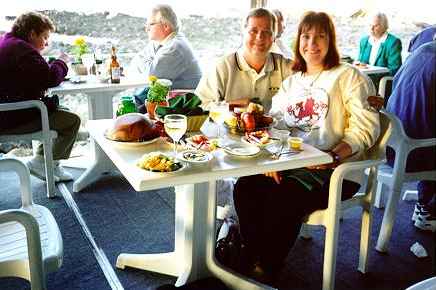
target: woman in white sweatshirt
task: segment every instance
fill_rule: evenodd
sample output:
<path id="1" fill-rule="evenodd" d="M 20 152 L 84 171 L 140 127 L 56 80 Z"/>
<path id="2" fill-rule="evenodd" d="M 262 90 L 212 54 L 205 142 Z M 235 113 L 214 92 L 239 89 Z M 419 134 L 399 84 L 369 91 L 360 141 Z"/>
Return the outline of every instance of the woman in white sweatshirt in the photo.
<path id="1" fill-rule="evenodd" d="M 308 168 L 269 173 L 241 178 L 235 183 L 234 200 L 240 223 L 240 229 L 245 251 L 243 256 L 247 257 L 243 267 L 239 270 L 252 277 L 263 282 L 272 283 L 274 276 L 280 269 L 289 251 L 292 247 L 299 233 L 303 217 L 316 210 L 327 207 L 329 182 L 333 170 L 339 163 L 352 159 L 363 158 L 365 151 L 373 145 L 378 137 L 380 128 L 378 113 L 370 107 L 367 101 L 368 96 L 375 95 L 375 89 L 371 82 L 356 69 L 349 65 L 339 63 L 334 24 L 329 16 L 322 12 L 308 12 L 303 17 L 299 25 L 295 53 L 294 73 L 284 81 L 277 95 L 273 98 L 271 112 L 282 124 L 290 129 L 292 135 L 302 136 L 306 142 L 332 155 L 334 163 Z M 360 187 L 351 181 L 343 183 L 343 198 L 350 198 Z"/>

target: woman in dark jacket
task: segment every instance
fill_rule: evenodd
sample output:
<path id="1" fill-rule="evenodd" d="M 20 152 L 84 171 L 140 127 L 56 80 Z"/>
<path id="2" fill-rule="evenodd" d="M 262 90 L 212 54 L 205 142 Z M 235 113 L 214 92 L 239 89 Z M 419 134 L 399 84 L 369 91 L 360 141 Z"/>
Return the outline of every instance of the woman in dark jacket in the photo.
<path id="1" fill-rule="evenodd" d="M 5 34 L 0 40 L 0 103 L 5 103 L 29 100 L 42 100 L 47 106 L 49 113 L 49 125 L 51 129 L 57 131 L 58 137 L 54 140 L 53 155 L 55 162 L 55 181 L 71 180 L 72 176 L 61 168 L 57 160 L 62 159 L 68 159 L 80 126 L 80 118 L 75 114 L 58 108 L 57 98 L 48 98 L 44 96 L 47 88 L 57 86 L 62 82 L 68 71 L 66 63 L 69 57 L 63 53 L 59 58 L 48 64 L 41 55 L 41 51 L 47 46 L 50 33 L 55 30 L 53 23 L 47 16 L 34 12 L 30 12 L 21 15 L 16 19 L 10 32 Z M 27 133 L 41 130 L 41 120 L 39 111 L 35 109 L 27 109 L 27 110 L 0 112 L 0 134 L 14 134 Z M 37 149 L 35 157 L 28 164 L 32 174 L 45 180 L 45 171 L 42 144 Z"/>

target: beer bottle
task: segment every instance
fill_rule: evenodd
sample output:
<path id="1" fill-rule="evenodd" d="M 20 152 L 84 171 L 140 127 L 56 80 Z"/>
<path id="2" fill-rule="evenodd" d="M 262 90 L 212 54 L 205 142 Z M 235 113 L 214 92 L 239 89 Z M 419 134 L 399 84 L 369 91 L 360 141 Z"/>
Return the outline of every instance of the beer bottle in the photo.
<path id="1" fill-rule="evenodd" d="M 117 60 L 116 51 L 115 47 L 113 45 L 112 49 L 111 58 L 110 69 L 110 73 L 111 83 L 120 83 L 120 78 L 121 74 L 120 65 Z"/>

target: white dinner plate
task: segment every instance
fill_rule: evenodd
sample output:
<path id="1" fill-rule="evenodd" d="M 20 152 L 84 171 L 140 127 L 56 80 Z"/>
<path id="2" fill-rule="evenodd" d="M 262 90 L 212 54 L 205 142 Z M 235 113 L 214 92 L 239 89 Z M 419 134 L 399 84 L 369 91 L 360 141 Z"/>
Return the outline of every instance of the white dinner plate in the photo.
<path id="1" fill-rule="evenodd" d="M 217 142 L 216 139 L 209 139 L 204 143 L 201 144 L 201 145 L 197 143 L 192 140 L 192 137 L 189 137 L 185 139 L 186 143 L 195 150 L 200 150 L 198 149 L 205 151 L 211 151 L 212 142 Z"/>
<path id="2" fill-rule="evenodd" d="M 213 155 L 210 153 L 204 151 L 198 150 L 186 150 L 179 153 L 177 158 L 183 161 L 194 164 L 203 164 L 208 163 L 212 158 L 213 160 Z"/>
<path id="3" fill-rule="evenodd" d="M 276 143 L 280 141 L 279 140 L 273 139 L 269 139 L 267 143 L 256 143 L 254 140 L 253 142 L 248 139 L 247 136 L 242 136 L 241 139 L 242 142 L 249 145 L 254 145 L 259 147 L 260 148 L 264 148 L 268 146 Z"/>
<path id="4" fill-rule="evenodd" d="M 223 148 L 226 153 L 233 156 L 242 157 L 253 157 L 257 155 L 260 151 L 260 148 L 254 145 L 250 145 L 242 143 L 235 143 L 224 146 Z"/>
<path id="5" fill-rule="evenodd" d="M 178 169 L 171 171 L 163 171 L 153 170 L 145 168 L 140 168 L 142 169 L 151 172 L 155 173 L 170 174 L 179 172 L 185 169 L 188 166 L 185 163 L 181 162 L 174 162 L 177 163 L 180 167 Z"/>
<path id="6" fill-rule="evenodd" d="M 71 76 L 69 80 L 71 83 L 76 84 L 85 83 L 87 79 L 86 80 L 86 76 L 82 76 L 74 75 L 76 76 Z"/>
<path id="7" fill-rule="evenodd" d="M 145 154 L 136 162 L 136 166 L 140 167 L 139 168 L 150 172 L 159 173 L 169 174 L 179 172 L 186 168 L 188 166 L 183 162 L 181 162 L 177 160 L 175 160 L 167 154 L 159 151 L 155 151 L 157 152 L 153 152 L 146 154 Z M 144 168 L 141 163 L 148 159 L 150 156 L 151 158 L 153 154 L 153 156 L 155 155 L 161 157 L 165 157 L 166 159 L 170 159 L 172 162 L 178 166 L 177 169 L 170 171 L 163 171 L 154 169 L 157 167 L 151 168 Z"/>
<path id="8" fill-rule="evenodd" d="M 123 147 L 138 147 L 150 144 L 155 142 L 160 139 L 160 136 L 150 140 L 134 142 L 120 141 L 113 140 L 107 136 L 106 131 L 104 135 L 105 137 L 105 138 L 114 144 Z"/>

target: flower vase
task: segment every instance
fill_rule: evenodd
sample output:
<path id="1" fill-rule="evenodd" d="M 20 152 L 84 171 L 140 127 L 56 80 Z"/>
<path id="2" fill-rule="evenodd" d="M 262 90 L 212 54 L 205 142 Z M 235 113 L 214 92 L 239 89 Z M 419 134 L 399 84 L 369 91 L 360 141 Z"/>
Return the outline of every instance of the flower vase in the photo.
<path id="1" fill-rule="evenodd" d="M 88 74 L 86 66 L 81 63 L 73 63 L 71 66 L 76 75 L 86 75 Z"/>
<path id="2" fill-rule="evenodd" d="M 153 120 L 156 119 L 155 112 L 157 106 L 168 106 L 168 102 L 166 101 L 158 102 L 160 103 L 155 102 L 151 102 L 147 101 L 146 103 L 146 107 L 149 118 Z"/>

